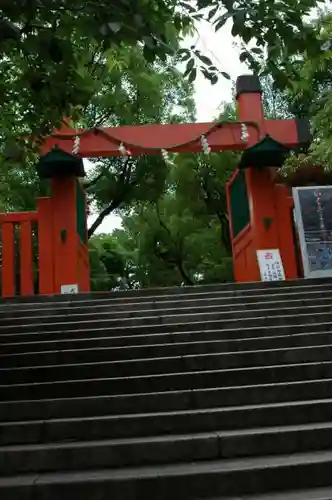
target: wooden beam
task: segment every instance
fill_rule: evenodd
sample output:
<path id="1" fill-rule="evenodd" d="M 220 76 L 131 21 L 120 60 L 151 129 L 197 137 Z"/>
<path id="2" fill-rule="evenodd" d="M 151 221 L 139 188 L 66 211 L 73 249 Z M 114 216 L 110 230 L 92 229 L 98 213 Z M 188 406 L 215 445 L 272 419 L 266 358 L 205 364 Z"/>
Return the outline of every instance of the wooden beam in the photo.
<path id="1" fill-rule="evenodd" d="M 0 213 L 0 224 L 4 223 L 8 223 L 17 224 L 28 221 L 33 222 L 38 221 L 38 212 L 9 212 L 5 213 Z"/>
<path id="2" fill-rule="evenodd" d="M 162 149 L 174 152 L 202 152 L 201 139 L 202 134 L 206 136 L 212 151 L 216 152 L 226 150 L 243 150 L 247 146 L 241 139 L 241 124 L 235 122 L 222 124 L 210 123 L 176 124 L 161 125 L 157 124 L 149 125 L 114 127 L 85 131 L 81 129 L 76 131 L 67 127 L 53 135 L 46 138 L 41 151 L 43 155 L 56 145 L 67 152 L 72 152 L 75 133 L 80 134 L 80 141 L 79 156 L 84 157 L 106 157 L 119 155 L 119 146 L 122 142 L 132 155 L 156 154 Z M 298 144 L 297 129 L 295 120 L 277 120 L 273 121 L 266 121 L 266 131 L 277 140 L 281 142 L 286 146 L 293 147 Z M 255 142 L 259 140 L 259 132 L 253 124 L 247 126 L 250 137 Z"/>

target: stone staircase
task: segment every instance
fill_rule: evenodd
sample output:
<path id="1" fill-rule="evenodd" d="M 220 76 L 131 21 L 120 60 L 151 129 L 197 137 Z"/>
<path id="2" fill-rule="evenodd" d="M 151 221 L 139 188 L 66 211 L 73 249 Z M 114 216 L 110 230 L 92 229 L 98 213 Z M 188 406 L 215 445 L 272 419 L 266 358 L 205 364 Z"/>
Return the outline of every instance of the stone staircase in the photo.
<path id="1" fill-rule="evenodd" d="M 83 296 L 41 297 L 33 303 L 17 301 L 0 305 L 0 499 L 6 500 L 181 500 L 248 498 L 276 500 L 332 499 L 332 282 L 311 280 L 291 283 L 231 285 Z"/>

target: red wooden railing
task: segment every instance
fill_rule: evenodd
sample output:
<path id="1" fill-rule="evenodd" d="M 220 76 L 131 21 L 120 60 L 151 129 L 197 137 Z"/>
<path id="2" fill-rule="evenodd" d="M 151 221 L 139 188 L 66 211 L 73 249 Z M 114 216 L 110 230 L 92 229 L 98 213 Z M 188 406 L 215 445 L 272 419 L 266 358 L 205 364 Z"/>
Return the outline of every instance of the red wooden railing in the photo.
<path id="1" fill-rule="evenodd" d="M 33 229 L 33 224 L 38 222 L 38 212 L 23 212 L 17 213 L 0 214 L 1 236 L 1 288 L 3 297 L 10 297 L 16 295 L 17 275 L 19 276 L 19 287 L 20 295 L 33 295 L 34 291 L 34 277 L 35 273 L 33 257 L 33 243 L 32 239 Z M 18 248 L 15 242 L 17 234 L 19 237 L 19 243 Z M 18 256 L 18 265 L 15 257 Z"/>
<path id="2" fill-rule="evenodd" d="M 74 192 L 68 181 L 63 183 L 51 198 L 40 198 L 38 202 L 37 211 L 0 214 L 1 246 L 1 297 L 6 298 L 17 295 L 28 296 L 36 293 L 46 295 L 61 293 L 62 285 L 71 284 L 77 284 L 79 292 L 90 292 L 90 272 L 88 248 L 87 244 L 82 242 L 76 230 L 76 208 Z M 33 238 L 39 242 L 33 248 Z M 66 193 L 65 187 L 71 188 Z M 65 238 L 61 237 L 65 232 Z"/>

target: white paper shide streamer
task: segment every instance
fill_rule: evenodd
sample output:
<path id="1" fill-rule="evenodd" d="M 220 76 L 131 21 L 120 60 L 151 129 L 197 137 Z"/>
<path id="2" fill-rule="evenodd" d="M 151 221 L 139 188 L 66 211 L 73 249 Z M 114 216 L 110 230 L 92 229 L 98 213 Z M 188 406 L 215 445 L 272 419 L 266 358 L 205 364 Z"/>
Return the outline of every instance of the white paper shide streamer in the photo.
<path id="1" fill-rule="evenodd" d="M 247 124 L 242 123 L 241 126 L 241 141 L 243 142 L 247 142 L 249 138 L 249 134 L 248 129 L 246 125 Z"/>
<path id="2" fill-rule="evenodd" d="M 209 145 L 208 141 L 205 135 L 202 135 L 201 137 L 201 141 L 202 149 L 204 154 L 209 155 L 211 151 L 211 149 Z"/>
<path id="3" fill-rule="evenodd" d="M 167 165 L 172 166 L 174 165 L 174 163 L 171 159 L 169 155 L 169 154 L 166 149 L 161 149 L 161 154 L 164 161 Z"/>
<path id="4" fill-rule="evenodd" d="M 80 147 L 80 138 L 79 136 L 75 136 L 74 141 L 72 153 L 75 155 L 78 155 Z"/>

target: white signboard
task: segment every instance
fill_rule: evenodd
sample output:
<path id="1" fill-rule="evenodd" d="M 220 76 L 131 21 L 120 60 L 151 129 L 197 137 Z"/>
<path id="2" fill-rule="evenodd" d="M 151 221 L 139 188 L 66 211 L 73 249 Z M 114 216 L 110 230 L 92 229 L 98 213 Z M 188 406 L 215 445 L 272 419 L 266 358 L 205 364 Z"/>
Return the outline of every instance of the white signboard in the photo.
<path id="1" fill-rule="evenodd" d="M 62 285 L 61 288 L 61 294 L 77 294 L 78 292 L 78 286 L 77 284 L 74 284 L 70 285 Z"/>
<path id="2" fill-rule="evenodd" d="M 299 239 L 305 278 L 332 277 L 332 186 L 311 186 L 303 187 L 293 188 L 293 192 L 295 219 L 295 223 Z"/>
<path id="3" fill-rule="evenodd" d="M 267 250 L 257 250 L 257 257 L 262 281 L 281 281 L 285 280 L 285 275 L 283 266 L 280 254 L 279 249 L 269 249 Z"/>

